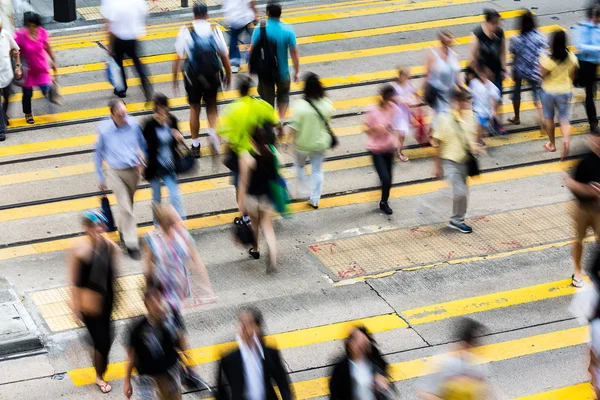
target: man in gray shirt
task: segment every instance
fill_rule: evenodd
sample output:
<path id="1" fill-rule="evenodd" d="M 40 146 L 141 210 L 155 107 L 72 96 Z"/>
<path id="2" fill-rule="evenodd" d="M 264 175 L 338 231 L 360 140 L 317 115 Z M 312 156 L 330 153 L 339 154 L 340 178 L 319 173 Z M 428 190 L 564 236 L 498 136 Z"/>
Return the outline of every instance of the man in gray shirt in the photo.
<path id="1" fill-rule="evenodd" d="M 116 98 L 109 103 L 111 117 L 101 122 L 98 128 L 99 134 L 94 158 L 96 171 L 99 181 L 99 188 L 104 191 L 108 190 L 105 179 L 103 168 L 103 160 L 109 166 L 107 173 L 109 184 L 116 196 L 119 208 L 119 221 L 121 237 L 131 258 L 140 259 L 139 247 L 136 222 L 133 213 L 133 201 L 138 182 L 144 170 L 144 156 L 146 149 L 146 145 L 140 125 L 135 119 L 128 115 L 126 106 L 122 100 Z"/>

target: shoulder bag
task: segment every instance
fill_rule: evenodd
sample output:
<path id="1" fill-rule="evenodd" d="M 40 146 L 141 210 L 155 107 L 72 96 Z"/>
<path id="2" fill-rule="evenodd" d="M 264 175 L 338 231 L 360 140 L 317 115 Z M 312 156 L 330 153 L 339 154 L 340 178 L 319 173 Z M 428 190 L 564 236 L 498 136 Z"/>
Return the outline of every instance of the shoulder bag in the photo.
<path id="1" fill-rule="evenodd" d="M 183 143 L 177 143 L 175 147 L 174 161 L 175 165 L 175 171 L 177 174 L 189 172 L 195 168 L 197 164 L 195 159 L 187 145 Z"/>
<path id="2" fill-rule="evenodd" d="M 321 113 L 318 109 L 310 100 L 306 100 L 316 112 L 325 126 L 325 127 L 331 138 L 332 139 L 330 148 L 332 149 L 338 146 L 339 145 L 339 141 L 338 139 L 333 132 L 328 122 Z"/>
<path id="3" fill-rule="evenodd" d="M 454 116 L 454 120 L 458 127 L 461 133 L 459 135 L 461 139 L 460 139 L 464 146 L 465 150 L 467 153 L 467 159 L 466 163 L 468 171 L 468 176 L 473 177 L 480 175 L 480 171 L 478 161 L 472 152 L 469 145 L 468 141 L 465 141 L 466 137 L 462 132 L 462 127 L 459 121 Z"/>

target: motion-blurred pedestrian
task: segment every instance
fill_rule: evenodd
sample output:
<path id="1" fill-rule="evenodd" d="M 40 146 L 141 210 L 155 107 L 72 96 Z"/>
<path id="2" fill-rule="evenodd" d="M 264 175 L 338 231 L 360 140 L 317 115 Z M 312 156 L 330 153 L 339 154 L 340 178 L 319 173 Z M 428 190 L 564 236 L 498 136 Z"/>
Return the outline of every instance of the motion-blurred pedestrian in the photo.
<path id="1" fill-rule="evenodd" d="M 450 355 L 445 357 L 437 368 L 435 372 L 426 379 L 419 394 L 420 398 L 426 400 L 474 399 L 481 400 L 489 398 L 488 373 L 486 365 L 473 350 L 479 345 L 478 337 L 483 334 L 484 327 L 479 323 L 470 319 L 465 319 L 460 322 L 458 333 L 459 343 L 456 350 Z"/>
<path id="2" fill-rule="evenodd" d="M 96 173 L 99 180 L 99 187 L 103 192 L 108 190 L 103 169 L 103 161 L 110 167 L 107 171 L 109 185 L 114 192 L 117 199 L 119 211 L 118 225 L 121 238 L 124 242 L 130 257 L 134 259 L 140 259 L 139 245 L 135 217 L 133 213 L 134 197 L 140 177 L 144 173 L 145 163 L 143 156 L 146 150 L 146 143 L 139 123 L 132 117 L 128 115 L 126 107 L 122 99 L 113 99 L 109 103 L 111 117 L 101 122 L 98 128 L 98 138 L 94 155 Z"/>
<path id="3" fill-rule="evenodd" d="M 487 67 L 492 71 L 493 75 L 492 81 L 502 94 L 502 86 L 503 80 L 507 75 L 506 52 L 507 47 L 504 32 L 500 25 L 500 15 L 496 10 L 490 9 L 485 9 L 484 14 L 485 21 L 473 31 L 473 40 L 470 47 L 470 57 L 471 65 L 479 75 L 483 67 Z"/>
<path id="4" fill-rule="evenodd" d="M 539 58 L 543 51 L 548 47 L 546 38 L 537 28 L 535 18 L 532 12 L 528 10 L 524 10 L 520 20 L 520 31 L 519 35 L 513 37 L 510 42 L 509 51 L 513 55 L 512 76 L 515 83 L 512 98 L 514 117 L 507 120 L 515 125 L 520 125 L 520 119 L 521 92 L 523 80 L 527 81 L 531 87 L 535 106 L 538 111 L 540 129 L 543 129 L 543 118 L 540 101 L 541 70 Z"/>
<path id="5" fill-rule="evenodd" d="M 185 220 L 185 213 L 178 186 L 175 168 L 175 161 L 177 154 L 176 147 L 178 142 L 183 144 L 184 138 L 178 129 L 178 122 L 176 118 L 169 110 L 169 100 L 164 94 L 158 93 L 153 96 L 154 114 L 144 123 L 143 134 L 147 144 L 145 178 L 151 185 L 154 203 L 161 203 L 161 180 L 169 191 L 170 202 L 181 218 Z"/>
<path id="6" fill-rule="evenodd" d="M 311 183 L 312 189 L 308 202 L 311 207 L 318 208 L 321 196 L 324 176 L 322 169 L 325 151 L 331 148 L 333 139 L 329 130 L 329 122 L 334 111 L 333 102 L 326 95 L 322 84 L 316 74 L 309 73 L 305 79 L 304 90 L 304 98 L 295 101 L 289 127 L 292 133 L 295 152 L 295 167 L 297 174 L 299 196 L 305 198 L 307 191 L 307 185 L 305 173 L 305 163 L 309 158 L 311 167 Z"/>
<path id="7" fill-rule="evenodd" d="M 401 110 L 394 125 L 397 127 L 399 143 L 398 148 L 398 157 L 401 161 L 406 162 L 410 159 L 402 152 L 406 136 L 410 134 L 411 122 L 411 108 L 418 105 L 421 100 L 419 96 L 416 94 L 416 90 L 410 79 L 410 69 L 399 68 L 397 81 L 393 82 L 392 85 L 396 92 L 394 100 Z"/>
<path id="8" fill-rule="evenodd" d="M 564 31 L 561 30 L 554 33 L 551 40 L 551 51 L 550 55 L 543 54 L 540 59 L 542 71 L 542 90 L 541 97 L 542 105 L 545 121 L 545 129 L 550 141 L 544 145 L 549 152 L 556 152 L 554 119 L 555 115 L 555 110 L 558 110 L 558 116 L 561 130 L 563 137 L 563 145 L 562 158 L 568 156 L 570 148 L 570 142 L 571 126 L 570 122 L 571 108 L 570 102 L 572 95 L 574 74 L 578 66 L 578 61 L 575 55 L 568 50 L 567 45 L 567 37 Z"/>
<path id="9" fill-rule="evenodd" d="M 575 169 L 572 176 L 567 176 L 566 181 L 566 185 L 576 197 L 577 202 L 573 216 L 575 228 L 575 239 L 573 243 L 573 249 L 574 273 L 572 276 L 572 285 L 579 288 L 583 286 L 582 269 L 583 241 L 587 235 L 588 228 L 592 228 L 595 236 L 600 242 L 600 134 L 592 134 L 587 138 L 588 146 L 590 151 L 579 163 Z"/>
<path id="10" fill-rule="evenodd" d="M 269 145 L 269 141 L 265 130 L 257 127 L 252 137 L 252 153 L 245 152 L 239 159 L 240 183 L 239 208 L 242 215 L 249 215 L 254 234 L 254 242 L 248 253 L 254 259 L 260 259 L 259 240 L 261 230 L 268 245 L 269 258 L 267 265 L 267 273 L 275 272 L 277 267 L 277 241 L 272 221 L 274 212 L 271 196 L 271 184 L 278 176 L 277 163 L 277 155 L 274 151 L 274 147 Z"/>
<path id="11" fill-rule="evenodd" d="M 490 134 L 495 132 L 494 129 L 497 119 L 497 106 L 502 100 L 500 91 L 490 79 L 494 77 L 490 69 L 486 67 L 482 67 L 479 74 L 476 74 L 474 78 L 469 82 L 468 87 L 473 99 L 473 109 L 477 122 L 477 142 L 482 145 L 486 145 L 483 140 L 484 133 Z"/>
<path id="12" fill-rule="evenodd" d="M 223 0 L 222 9 L 225 15 L 225 21 L 229 28 L 229 57 L 231 64 L 232 72 L 235 73 L 239 72 L 242 61 L 239 47 L 239 43 L 245 44 L 250 42 L 253 24 L 259 22 L 259 15 L 256 6 L 255 0 Z M 247 43 L 243 37 L 246 33 L 248 37 Z"/>
<path id="13" fill-rule="evenodd" d="M 13 4 L 13 0 L 0 0 L 0 23 L 10 36 L 13 36 L 15 29 L 15 8 Z"/>
<path id="14" fill-rule="evenodd" d="M 460 59 L 458 55 L 452 48 L 454 40 L 454 36 L 450 31 L 442 30 L 438 35 L 440 42 L 440 47 L 435 48 L 426 53 L 425 65 L 427 73 L 425 92 L 425 99 L 429 106 L 438 114 L 449 111 L 451 100 L 451 94 L 455 89 L 457 85 L 462 87 L 463 81 L 460 71 Z"/>
<path id="15" fill-rule="evenodd" d="M 24 72 L 23 94 L 22 101 L 23 113 L 28 124 L 34 124 L 31 101 L 34 87 L 39 87 L 42 92 L 50 101 L 54 101 L 53 82 L 48 61 L 50 59 L 55 78 L 58 76 L 58 72 L 56 58 L 49 41 L 49 36 L 47 32 L 42 26 L 40 15 L 30 12 L 25 14 L 24 27 L 16 32 L 15 40 L 19 47 L 21 56 L 27 66 Z"/>
<path id="16" fill-rule="evenodd" d="M 220 362 L 218 372 L 217 400 L 275 400 L 279 399 L 273 387 L 272 380 L 276 383 L 282 400 L 293 400 L 289 379 L 278 350 L 265 344 L 263 338 L 263 317 L 261 312 L 254 308 L 245 308 L 240 312 L 238 317 L 239 321 L 237 337 L 238 349 L 224 356 Z"/>
<path id="17" fill-rule="evenodd" d="M 141 81 L 146 101 L 149 102 L 152 96 L 152 86 L 148 79 L 146 68 L 139 59 L 140 47 L 139 37 L 140 38 L 146 35 L 146 19 L 148 11 L 147 4 L 144 0 L 130 0 L 126 1 L 118 0 L 102 0 L 100 11 L 106 22 L 106 28 L 109 37 L 110 49 L 116 62 L 121 70 L 122 80 L 124 87 L 122 91 L 114 90 L 114 94 L 121 98 L 125 98 L 128 87 L 126 78 L 126 74 L 123 62 L 125 56 L 131 57 L 138 75 Z"/>
<path id="18" fill-rule="evenodd" d="M 286 115 L 289 103 L 290 87 L 290 73 L 288 59 L 288 50 L 292 60 L 294 69 L 293 81 L 298 83 L 300 70 L 300 60 L 297 42 L 293 27 L 281 21 L 282 9 L 281 4 L 271 1 L 266 8 L 268 20 L 265 26 L 259 26 L 254 30 L 250 52 L 250 58 L 252 59 L 252 52 L 270 52 L 269 42 L 274 43 L 274 49 L 277 69 L 272 71 L 267 71 L 269 75 L 259 74 L 258 79 L 258 92 L 261 98 L 273 106 L 275 106 L 275 94 L 277 94 L 277 105 L 279 117 L 282 121 Z M 267 44 L 262 44 L 261 33 L 264 28 Z M 269 47 L 268 49 L 262 49 L 263 45 Z"/>
<path id="19" fill-rule="evenodd" d="M 471 153 L 481 151 L 476 141 L 477 133 L 475 118 L 471 112 L 471 96 L 466 90 L 462 89 L 453 92 L 452 107 L 451 112 L 442 114 L 439 120 L 439 127 L 434 133 L 432 140 L 432 145 L 436 150 L 434 175 L 439 178 L 445 177 L 451 183 L 453 191 L 453 209 L 449 227 L 458 230 L 463 233 L 472 233 L 472 228 L 464 222 L 467 210 L 468 191 L 467 180 L 469 173 L 468 161 Z"/>
<path id="20" fill-rule="evenodd" d="M 396 93 L 395 89 L 390 85 L 386 85 L 380 91 L 381 97 L 377 105 L 367 110 L 364 120 L 366 126 L 367 140 L 366 146 L 372 157 L 373 163 L 381 182 L 382 192 L 379 208 L 387 215 L 394 214 L 388 202 L 392 184 L 392 172 L 394 156 L 396 152 L 400 150 L 399 146 L 398 133 L 397 128 L 395 124 L 401 111 L 394 101 Z"/>
<path id="21" fill-rule="evenodd" d="M 223 78 L 226 88 L 231 84 L 231 67 L 224 38 L 220 30 L 212 27 L 208 20 L 208 9 L 206 5 L 201 3 L 196 3 L 193 8 L 194 19 L 191 30 L 186 26 L 182 26 L 176 39 L 175 46 L 177 55 L 173 64 L 173 86 L 176 94 L 178 90 L 180 72 L 183 71 L 184 84 L 190 107 L 190 130 L 192 138 L 192 153 L 196 158 L 200 158 L 200 143 L 199 139 L 200 125 L 201 102 L 204 100 L 209 127 L 208 134 L 211 139 L 214 153 L 219 154 L 220 143 L 216 131 L 218 121 L 217 94 L 221 88 Z M 181 70 L 180 65 L 183 60 L 187 60 Z M 226 71 L 223 76 L 223 67 Z"/>
<path id="22" fill-rule="evenodd" d="M 388 365 L 382 357 L 373 340 L 363 326 L 352 330 L 345 342 L 345 353 L 341 360 L 337 362 L 333 369 L 329 385 L 330 391 L 330 399 L 334 400 L 357 399 L 365 400 L 386 399 L 394 399 L 393 392 L 386 369 Z"/>
<path id="23" fill-rule="evenodd" d="M 12 92 L 11 85 L 13 79 L 22 79 L 22 74 L 19 47 L 9 31 L 5 29 L 0 23 L 0 88 L 2 99 L 2 110 L 0 113 L 0 141 L 5 141 L 5 136 L 6 126 L 9 124 L 8 119 L 8 114 L 9 98 Z M 13 72 L 13 58 L 15 67 Z"/>
<path id="24" fill-rule="evenodd" d="M 146 235 L 145 240 L 146 248 L 144 254 L 145 269 L 144 273 L 148 281 L 157 280 L 164 289 L 164 294 L 167 301 L 177 315 L 181 315 L 184 301 L 192 295 L 189 266 L 190 266 L 199 279 L 197 298 L 204 303 L 215 302 L 215 297 L 206 268 L 198 251 L 193 238 L 186 229 L 180 217 L 173 207 L 154 203 L 152 207 L 154 219 L 157 223 L 157 228 Z"/>
<path id="25" fill-rule="evenodd" d="M 585 104 L 586 113 L 588 120 L 591 132 L 595 133 L 599 132 L 595 100 L 597 87 L 596 78 L 597 70 L 600 63 L 600 7 L 596 6 L 586 11 L 586 19 L 580 22 L 576 27 L 576 40 L 577 56 L 579 63 L 579 69 L 577 76 L 578 84 L 584 87 L 586 95 Z"/>
<path id="26" fill-rule="evenodd" d="M 69 254 L 68 261 L 72 285 L 72 301 L 74 311 L 86 327 L 90 336 L 93 347 L 92 358 L 96 374 L 95 382 L 103 393 L 108 393 L 113 388 L 102 379 L 108 364 L 108 357 L 113 339 L 113 334 L 111 324 L 111 316 L 114 296 L 113 279 L 116 275 L 116 271 L 120 251 L 116 244 L 102 235 L 106 228 L 107 219 L 98 211 L 88 211 L 83 214 L 82 223 L 85 236 L 75 242 Z"/>
<path id="27" fill-rule="evenodd" d="M 144 301 L 148 314 L 136 322 L 130 333 L 127 348 L 128 361 L 125 368 L 124 391 L 125 398 L 131 398 L 133 394 L 133 387 L 131 383 L 131 377 L 133 369 L 137 370 L 138 375 L 134 378 L 136 382 L 136 393 L 138 398 L 145 400 L 181 400 L 181 369 L 178 350 L 184 350 L 183 326 L 180 316 L 172 313 L 169 305 L 165 300 L 160 283 L 152 281 L 147 284 Z"/>

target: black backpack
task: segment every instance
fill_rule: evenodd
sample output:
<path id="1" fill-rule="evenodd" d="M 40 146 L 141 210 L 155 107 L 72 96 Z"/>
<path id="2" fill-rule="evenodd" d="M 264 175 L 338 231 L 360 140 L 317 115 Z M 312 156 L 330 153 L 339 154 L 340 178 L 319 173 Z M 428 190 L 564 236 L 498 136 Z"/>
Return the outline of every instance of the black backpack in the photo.
<path id="1" fill-rule="evenodd" d="M 279 66 L 277 56 L 277 46 L 276 42 L 268 40 L 266 32 L 266 24 L 263 20 L 260 27 L 260 39 L 257 45 L 253 47 L 249 63 L 249 69 L 251 74 L 255 74 L 261 79 L 276 82 L 279 78 Z"/>
<path id="2" fill-rule="evenodd" d="M 193 28 L 190 31 L 193 43 L 190 49 L 190 55 L 188 59 L 186 74 L 193 80 L 207 81 L 213 81 L 221 76 L 222 68 L 221 61 L 219 57 L 219 48 L 213 35 L 206 37 L 202 37 L 197 34 Z"/>

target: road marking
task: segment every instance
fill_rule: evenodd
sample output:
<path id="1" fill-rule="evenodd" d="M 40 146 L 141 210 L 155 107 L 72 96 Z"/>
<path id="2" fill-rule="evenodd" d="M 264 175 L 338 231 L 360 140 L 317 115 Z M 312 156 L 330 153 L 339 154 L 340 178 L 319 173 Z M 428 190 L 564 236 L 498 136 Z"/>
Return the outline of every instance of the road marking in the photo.
<path id="1" fill-rule="evenodd" d="M 589 382 L 581 384 L 565 387 L 536 394 L 520 397 L 513 400 L 587 400 L 595 400 L 596 397 L 592 388 Z"/>
<path id="2" fill-rule="evenodd" d="M 408 326 L 402 319 L 395 314 L 388 314 L 378 316 L 298 330 L 270 335 L 266 337 L 266 342 L 280 349 L 301 347 L 331 341 L 344 339 L 353 327 L 363 325 L 372 333 L 404 328 Z M 237 347 L 235 342 L 206 346 L 186 351 L 198 364 L 202 364 L 219 360 L 221 355 Z M 67 371 L 76 387 L 95 383 L 96 372 L 92 367 Z M 125 378 L 125 361 L 117 363 L 109 364 L 104 379 L 108 381 Z"/>
<path id="3" fill-rule="evenodd" d="M 486 184 L 503 182 L 564 172 L 576 165 L 576 161 L 562 161 L 550 163 L 516 168 L 482 174 L 479 178 L 470 181 L 471 186 L 477 186 Z M 61 239 L 59 240 L 51 240 L 34 244 L 13 247 L 0 249 L 0 261 L 25 256 L 69 249 L 74 239 Z M 318 208 L 323 209 L 377 201 L 381 194 L 379 190 L 322 198 Z M 436 192 L 445 188 L 446 184 L 442 180 L 392 188 L 390 195 L 393 198 L 401 198 Z M 239 212 L 228 212 L 204 217 L 189 219 L 185 221 L 187 228 L 193 230 L 229 224 L 235 216 L 238 216 Z M 306 203 L 291 203 L 289 212 L 298 213 L 313 210 Z M 137 235 L 142 235 L 149 231 L 152 227 L 139 227 Z M 112 234 L 112 238 L 117 239 L 117 235 Z M 46 207 L 51 208 L 52 204 Z"/>

